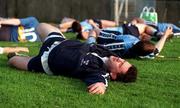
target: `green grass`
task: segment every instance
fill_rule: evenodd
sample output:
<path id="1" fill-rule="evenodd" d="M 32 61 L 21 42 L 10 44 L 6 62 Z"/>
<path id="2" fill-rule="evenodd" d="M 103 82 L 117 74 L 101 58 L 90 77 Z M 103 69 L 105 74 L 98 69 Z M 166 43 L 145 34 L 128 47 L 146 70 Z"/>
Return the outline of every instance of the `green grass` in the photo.
<path id="1" fill-rule="evenodd" d="M 161 54 L 165 56 L 165 58 L 157 58 L 153 60 L 139 59 L 129 59 L 130 62 L 136 65 L 139 71 L 138 76 L 137 82 L 135 83 L 126 84 L 118 82 L 109 82 L 109 86 L 105 95 L 92 95 L 87 93 L 85 84 L 77 79 L 70 78 L 59 76 L 49 76 L 45 74 L 22 71 L 12 68 L 7 65 L 7 60 L 6 55 L 0 55 L 0 108 L 34 108 L 38 107 L 45 108 L 125 108 L 139 108 L 143 107 L 152 108 L 178 108 L 180 105 L 180 59 L 169 57 L 175 57 L 180 56 L 180 38 L 174 38 L 166 44 Z M 25 46 L 29 47 L 30 51 L 29 55 L 33 56 L 37 54 L 41 43 L 22 43 L 20 44 L 8 42 L 0 42 L 0 46 Z M 73 34 L 66 34 L 70 38 L 72 38 Z"/>

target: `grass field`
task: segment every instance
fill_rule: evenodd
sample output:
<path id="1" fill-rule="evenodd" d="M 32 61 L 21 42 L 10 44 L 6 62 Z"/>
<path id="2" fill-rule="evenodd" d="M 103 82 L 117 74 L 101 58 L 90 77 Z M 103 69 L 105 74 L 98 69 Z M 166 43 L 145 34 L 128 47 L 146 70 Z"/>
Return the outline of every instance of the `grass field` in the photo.
<path id="1" fill-rule="evenodd" d="M 165 58 L 157 58 L 152 60 L 142 59 L 128 59 L 131 63 L 136 65 L 139 71 L 138 76 L 137 82 L 135 83 L 126 84 L 118 82 L 109 82 L 109 86 L 105 95 L 91 95 L 86 92 L 86 87 L 84 83 L 77 79 L 63 77 L 61 76 L 49 76 L 45 74 L 39 73 L 34 73 L 22 71 L 12 68 L 7 65 L 7 60 L 6 55 L 0 55 L 0 108 L 58 108 L 142 108 L 180 108 L 180 59 L 176 58 L 176 57 L 180 56 L 180 38 L 174 38 L 166 44 L 161 54 L 165 56 Z M 32 56 L 37 54 L 38 50 L 41 45 L 40 43 L 20 43 L 22 44 L 4 42 L 0 42 L 0 46 L 25 46 L 29 47 L 30 51 L 29 55 Z M 70 38 L 72 38 L 73 34 L 66 34 Z"/>

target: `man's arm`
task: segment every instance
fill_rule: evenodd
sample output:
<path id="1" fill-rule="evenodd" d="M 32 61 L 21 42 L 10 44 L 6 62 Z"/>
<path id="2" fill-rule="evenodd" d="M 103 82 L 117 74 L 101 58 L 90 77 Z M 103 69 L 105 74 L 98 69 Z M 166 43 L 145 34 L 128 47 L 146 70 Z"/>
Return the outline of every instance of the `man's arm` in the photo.
<path id="1" fill-rule="evenodd" d="M 21 23 L 20 19 L 14 18 L 4 18 L 0 20 L 0 25 L 12 25 L 17 26 L 21 24 Z"/>
<path id="2" fill-rule="evenodd" d="M 135 24 L 140 23 L 145 24 L 145 23 L 144 19 L 136 17 L 137 18 L 135 18 L 130 22 L 133 24 Z"/>
<path id="3" fill-rule="evenodd" d="M 59 28 L 62 29 L 67 29 L 71 27 L 72 27 L 72 23 L 75 21 L 71 21 L 67 22 L 59 24 Z"/>
<path id="4" fill-rule="evenodd" d="M 107 82 L 108 76 L 109 75 L 102 75 L 97 69 L 97 71 L 96 73 L 94 69 L 94 73 L 87 72 L 90 73 L 86 75 L 84 79 L 82 79 L 86 84 L 87 85 L 87 89 L 90 94 L 104 94 L 106 90 L 106 88 L 108 85 L 108 80 Z"/>
<path id="5" fill-rule="evenodd" d="M 96 43 L 97 34 L 96 34 L 95 30 L 90 30 L 92 31 L 89 31 L 88 37 L 86 41 L 86 43 L 91 44 L 92 43 Z"/>
<path id="6" fill-rule="evenodd" d="M 156 44 L 155 47 L 158 49 L 159 53 L 158 54 L 160 53 L 163 48 L 167 38 L 171 35 L 169 34 L 172 34 L 172 27 L 168 27 L 165 32 L 163 36 L 161 38 Z"/>
<path id="7" fill-rule="evenodd" d="M 89 24 L 91 24 L 94 28 L 95 29 L 99 29 L 99 28 L 96 24 L 92 19 L 90 19 L 88 20 Z"/>
<path id="8" fill-rule="evenodd" d="M 16 52 L 29 52 L 28 48 L 24 47 L 6 47 L 2 48 L 3 50 L 3 54 L 6 54 Z"/>
<path id="9" fill-rule="evenodd" d="M 89 93 L 92 94 L 104 94 L 106 90 L 105 84 L 101 82 L 96 82 L 98 83 L 91 84 L 91 85 L 87 87 Z"/>

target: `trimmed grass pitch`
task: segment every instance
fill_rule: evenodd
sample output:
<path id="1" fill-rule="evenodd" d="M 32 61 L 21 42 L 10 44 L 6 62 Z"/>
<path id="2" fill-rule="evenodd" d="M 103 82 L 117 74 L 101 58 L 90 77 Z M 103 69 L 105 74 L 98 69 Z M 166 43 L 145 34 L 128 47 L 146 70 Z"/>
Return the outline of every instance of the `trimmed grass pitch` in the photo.
<path id="1" fill-rule="evenodd" d="M 70 78 L 59 76 L 49 76 L 45 74 L 39 73 L 35 73 L 23 71 L 12 68 L 7 65 L 7 60 L 6 55 L 0 55 L 0 108 L 35 108 L 39 107 L 44 108 L 131 108 L 139 108 L 143 107 L 152 108 L 178 108 L 180 105 L 180 58 L 176 58 L 180 55 L 180 38 L 174 38 L 167 42 L 161 54 L 165 56 L 164 58 L 157 58 L 152 60 L 142 59 L 129 59 L 130 63 L 135 64 L 139 70 L 137 82 L 135 83 L 126 84 L 118 82 L 109 82 L 109 87 L 104 95 L 91 95 L 86 92 L 86 85 L 81 81 L 77 79 Z M 32 56 L 37 54 L 41 43 L 22 43 L 0 42 L 0 46 L 26 46 L 30 49 L 30 53 L 28 55 Z M 70 33 L 64 35 L 73 39 L 74 35 Z"/>

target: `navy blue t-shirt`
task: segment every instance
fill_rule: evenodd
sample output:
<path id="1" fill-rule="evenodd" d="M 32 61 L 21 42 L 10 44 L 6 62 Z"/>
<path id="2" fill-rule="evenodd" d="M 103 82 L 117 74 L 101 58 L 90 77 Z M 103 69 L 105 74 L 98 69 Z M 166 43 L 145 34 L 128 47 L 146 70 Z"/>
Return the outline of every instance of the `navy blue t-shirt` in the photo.
<path id="1" fill-rule="evenodd" d="M 55 75 L 61 75 L 73 77 L 81 79 L 88 85 L 90 85 L 97 82 L 103 82 L 105 85 L 107 81 L 107 78 L 104 77 L 108 74 L 108 72 L 107 68 L 103 62 L 100 58 L 93 55 L 92 52 L 98 54 L 98 56 L 103 57 L 108 57 L 116 54 L 114 54 L 108 50 L 101 46 L 96 45 L 92 44 L 91 45 L 89 44 L 82 43 L 79 41 L 70 40 L 66 40 L 59 45 L 54 48 L 53 49 L 50 53 L 48 59 L 48 63 L 51 70 Z"/>

